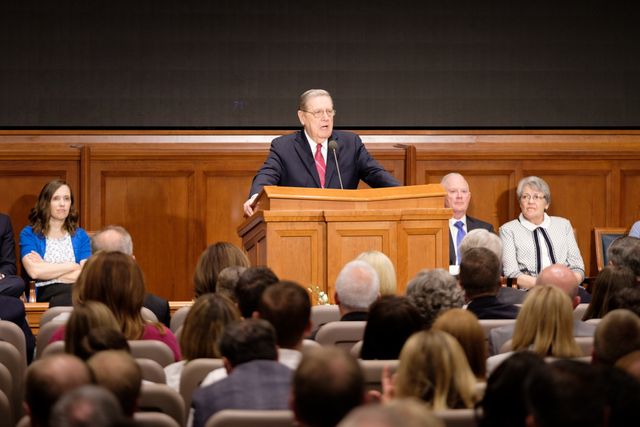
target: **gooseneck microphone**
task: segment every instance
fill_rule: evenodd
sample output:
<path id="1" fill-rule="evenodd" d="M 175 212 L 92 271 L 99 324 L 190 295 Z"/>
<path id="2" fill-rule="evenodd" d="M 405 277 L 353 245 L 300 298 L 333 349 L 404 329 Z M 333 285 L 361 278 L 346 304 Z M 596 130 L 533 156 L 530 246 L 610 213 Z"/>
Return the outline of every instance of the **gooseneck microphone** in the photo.
<path id="1" fill-rule="evenodd" d="M 340 171 L 336 152 L 338 145 L 337 141 L 331 139 L 328 143 L 328 147 L 333 153 L 334 158 L 335 162 L 341 189 L 344 189 Z"/>

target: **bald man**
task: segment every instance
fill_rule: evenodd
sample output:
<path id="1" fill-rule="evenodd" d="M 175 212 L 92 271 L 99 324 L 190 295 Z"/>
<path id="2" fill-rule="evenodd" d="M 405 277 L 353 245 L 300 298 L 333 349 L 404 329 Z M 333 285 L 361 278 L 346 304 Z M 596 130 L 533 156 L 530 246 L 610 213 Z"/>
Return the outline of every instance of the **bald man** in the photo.
<path id="1" fill-rule="evenodd" d="M 541 285 L 549 285 L 557 287 L 571 299 L 574 310 L 582 301 L 580 294 L 581 287 L 579 287 L 574 274 L 566 265 L 560 264 L 553 264 L 542 270 L 536 279 L 536 286 Z M 492 329 L 489 338 L 489 350 L 491 355 L 497 354 L 504 343 L 512 338 L 515 325 L 508 325 L 501 327 Z M 583 337 L 594 336 L 595 330 L 595 325 L 586 323 L 580 320 L 574 319 L 573 330 L 574 337 Z"/>

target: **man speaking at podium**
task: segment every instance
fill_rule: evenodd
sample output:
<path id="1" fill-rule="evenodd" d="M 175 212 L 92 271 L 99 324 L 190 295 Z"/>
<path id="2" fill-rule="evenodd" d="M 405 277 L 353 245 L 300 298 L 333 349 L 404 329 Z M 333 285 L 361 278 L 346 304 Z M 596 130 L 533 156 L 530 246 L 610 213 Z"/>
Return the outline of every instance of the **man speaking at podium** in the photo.
<path id="1" fill-rule="evenodd" d="M 400 186 L 398 180 L 387 172 L 371 156 L 357 135 L 350 132 L 333 130 L 333 120 L 336 113 L 331 96 L 325 89 L 311 89 L 301 94 L 297 114 L 303 129 L 291 134 L 276 138 L 272 142 L 269 154 L 265 162 L 254 178 L 249 194 L 249 198 L 244 204 L 244 212 L 248 217 L 254 213 L 252 205 L 263 186 L 270 185 L 319 188 L 356 189 L 361 179 L 371 187 L 381 187 Z M 336 157 L 338 164 L 336 168 Z"/>

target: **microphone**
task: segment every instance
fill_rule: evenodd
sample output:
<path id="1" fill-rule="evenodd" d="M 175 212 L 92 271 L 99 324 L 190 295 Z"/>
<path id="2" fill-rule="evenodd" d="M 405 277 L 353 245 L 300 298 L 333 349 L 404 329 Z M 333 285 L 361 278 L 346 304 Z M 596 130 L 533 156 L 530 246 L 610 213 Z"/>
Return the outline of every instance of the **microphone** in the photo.
<path id="1" fill-rule="evenodd" d="M 337 141 L 336 141 L 332 139 L 328 142 L 328 146 L 329 150 L 333 151 L 333 154 L 336 165 L 339 180 L 341 189 L 344 189 L 340 171 L 336 152 L 338 145 Z"/>

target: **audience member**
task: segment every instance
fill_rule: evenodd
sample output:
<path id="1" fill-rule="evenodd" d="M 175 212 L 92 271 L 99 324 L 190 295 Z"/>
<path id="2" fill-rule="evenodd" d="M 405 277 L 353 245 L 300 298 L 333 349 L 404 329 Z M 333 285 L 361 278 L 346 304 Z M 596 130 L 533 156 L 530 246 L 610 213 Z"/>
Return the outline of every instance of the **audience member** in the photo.
<path id="1" fill-rule="evenodd" d="M 95 340 L 95 335 L 90 335 L 91 332 L 98 330 L 111 330 L 117 333 L 110 336 L 119 337 L 120 345 L 122 345 L 122 340 L 128 346 L 117 321 L 113 313 L 107 306 L 100 302 L 96 301 L 87 301 L 82 304 L 78 304 L 71 313 L 65 327 L 64 343 L 66 352 L 77 356 L 83 360 L 87 360 L 97 350 L 94 348 Z M 106 337 L 108 333 L 102 333 L 98 336 Z"/>
<path id="2" fill-rule="evenodd" d="M 246 255 L 238 248 L 232 244 L 227 242 L 217 242 L 206 248 L 201 255 L 197 263 L 194 275 L 194 293 L 196 298 L 206 293 L 212 292 L 216 292 L 219 273 L 226 267 L 233 266 L 250 267 L 250 263 Z"/>
<path id="3" fill-rule="evenodd" d="M 626 309 L 631 311 L 640 317 L 640 284 L 632 287 L 627 287 L 620 289 L 614 294 L 612 296 L 610 303 L 610 309 Z"/>
<path id="4" fill-rule="evenodd" d="M 423 328 L 422 318 L 418 310 L 403 296 L 388 295 L 382 297 L 371 305 L 367 322 L 364 332 L 360 358 L 366 360 L 378 359 L 383 360 L 389 360 L 398 359 L 401 350 L 407 339 L 414 333 Z"/>
<path id="5" fill-rule="evenodd" d="M 628 374 L 634 378 L 640 383 L 640 350 L 635 350 L 621 357 L 616 361 L 614 366 L 624 371 Z"/>
<path id="6" fill-rule="evenodd" d="M 50 423 L 51 427 L 113 427 L 118 423 L 122 421 L 124 417 L 119 403 L 112 393 L 102 387 L 93 385 L 85 385 L 72 390 L 61 397 L 55 405 L 51 413 L 51 419 Z"/>
<path id="7" fill-rule="evenodd" d="M 343 350 L 335 347 L 321 347 L 306 353 L 294 374 L 291 405 L 297 424 L 302 427 L 334 427 L 353 409 L 365 403 L 365 388 L 364 375 L 360 366 L 355 358 Z"/>
<path id="8" fill-rule="evenodd" d="M 582 319 L 583 321 L 594 318 L 603 318 L 610 310 L 615 309 L 614 297 L 623 289 L 637 287 L 637 282 L 636 277 L 632 270 L 625 266 L 607 265 L 599 273 L 593 286 L 593 297 Z"/>
<path id="9" fill-rule="evenodd" d="M 0 319 L 12 322 L 13 323 L 20 327 L 25 338 L 26 350 L 26 362 L 31 364 L 33 357 L 36 341 L 26 317 L 25 305 L 20 299 L 10 296 L 0 295 Z"/>
<path id="10" fill-rule="evenodd" d="M 235 290 L 241 274 L 248 268 L 241 266 L 229 266 L 221 270 L 218 276 L 215 292 L 228 298 L 233 302 L 237 304 L 237 300 L 235 294 Z"/>
<path id="11" fill-rule="evenodd" d="M 280 281 L 273 271 L 267 267 L 248 267 L 240 276 L 235 289 L 235 294 L 237 302 L 241 315 L 245 318 L 253 317 L 253 313 L 257 311 L 262 294 L 266 288 Z"/>
<path id="12" fill-rule="evenodd" d="M 602 318 L 596 329 L 594 339 L 593 362 L 612 366 L 623 356 L 636 350 L 640 350 L 640 317 L 629 310 L 623 309 L 617 309 L 611 311 Z"/>
<path id="13" fill-rule="evenodd" d="M 455 278 L 445 270 L 441 269 L 435 269 L 431 270 L 423 269 L 407 284 L 406 293 L 407 299 L 417 308 L 422 318 L 424 328 L 429 329 L 436 318 L 440 313 L 451 308 L 461 308 L 464 304 L 464 292 L 459 286 Z"/>
<path id="14" fill-rule="evenodd" d="M 62 353 L 48 356 L 37 360 L 28 367 L 25 379 L 25 412 L 30 418 L 30 426 L 35 427 L 45 427 L 49 426 L 51 410 L 61 396 L 72 389 L 91 383 L 91 374 L 87 366 L 83 361 L 72 355 Z"/>
<path id="15" fill-rule="evenodd" d="M 544 359 L 538 354 L 528 351 L 521 351 L 514 354 L 497 367 L 489 377 L 487 383 L 483 398 L 479 405 L 482 410 L 478 427 L 525 427 L 528 413 L 525 400 L 525 383 L 528 375 L 536 368 L 545 365 Z"/>
<path id="16" fill-rule="evenodd" d="M 367 262 L 359 260 L 355 260 L 346 264 L 342 269 L 336 278 L 334 299 L 339 308 L 341 317 L 340 321 L 360 321 L 367 320 L 368 311 L 371 304 L 380 297 L 379 280 L 377 273 Z"/>
<path id="17" fill-rule="evenodd" d="M 229 373 L 228 377 L 208 386 L 197 389 L 193 394 L 192 405 L 194 409 L 194 418 L 193 427 L 203 427 L 208 418 L 223 409 L 287 409 L 293 372 L 286 366 L 277 362 L 277 352 L 275 332 L 273 328 L 267 321 L 260 319 L 247 319 L 242 321 L 233 322 L 225 327 L 220 343 L 220 347 L 225 367 Z"/>
<path id="18" fill-rule="evenodd" d="M 184 366 L 191 360 L 199 358 L 221 358 L 219 343 L 225 326 L 240 319 L 240 314 L 236 306 L 227 298 L 217 293 L 205 293 L 196 299 L 185 319 L 180 336 L 180 346 L 183 359 L 165 367 L 165 372 L 168 385 L 179 392 L 180 379 Z M 221 378 L 227 376 L 225 371 Z"/>
<path id="19" fill-rule="evenodd" d="M 23 279 L 17 275 L 15 247 L 12 224 L 9 216 L 0 213 L 0 296 L 20 297 L 23 293 L 25 289 L 25 285 Z"/>
<path id="20" fill-rule="evenodd" d="M 389 257 L 380 251 L 368 251 L 360 254 L 356 259 L 367 262 L 376 272 L 378 274 L 380 293 L 382 296 L 387 295 L 396 295 L 397 289 L 396 271 Z"/>
<path id="21" fill-rule="evenodd" d="M 383 391 L 385 400 L 396 397 L 417 397 L 423 399 L 433 410 L 472 408 L 476 402 L 475 389 L 476 379 L 470 368 L 463 350 L 457 340 L 446 332 L 438 330 L 416 332 L 407 341 L 400 354 L 398 369 L 394 381 L 383 375 Z"/>
<path id="22" fill-rule="evenodd" d="M 87 363 L 90 368 L 96 384 L 101 386 L 112 392 L 119 402 L 123 413 L 127 418 L 132 418 L 134 413 L 137 409 L 140 392 L 142 385 L 142 374 L 140 366 L 130 354 L 124 351 L 110 350 L 106 350 L 97 353 L 89 359 Z"/>
<path id="23" fill-rule="evenodd" d="M 640 239 L 635 237 L 628 236 L 624 236 L 613 241 L 607 250 L 607 258 L 610 264 L 618 266 L 625 266 L 629 268 L 633 271 L 637 278 L 640 278 Z"/>
<path id="24" fill-rule="evenodd" d="M 435 321 L 432 328 L 435 330 L 440 330 L 448 333 L 456 339 L 463 349 L 470 367 L 475 376 L 478 381 L 484 381 L 486 376 L 487 343 L 484 331 L 477 318 L 472 312 L 463 309 L 455 308 L 442 312 Z"/>
<path id="25" fill-rule="evenodd" d="M 520 204 L 521 212 L 518 218 L 500 226 L 500 236 L 503 242 L 503 261 L 504 276 L 508 278 L 516 278 L 518 287 L 525 288 L 531 288 L 535 283 L 535 277 L 546 267 L 552 264 L 566 264 L 573 273 L 577 284 L 581 283 L 584 279 L 585 274 L 584 263 L 579 250 L 571 223 L 565 218 L 547 215 L 546 211 L 549 207 L 551 202 L 551 196 L 548 184 L 542 179 L 536 176 L 531 176 L 521 179 L 517 187 L 517 197 Z"/>
<path id="26" fill-rule="evenodd" d="M 305 289 L 295 282 L 281 281 L 267 288 L 262 295 L 258 309 L 258 316 L 267 321 L 274 327 L 276 334 L 276 342 L 278 346 L 278 361 L 295 371 L 302 357 L 302 340 L 311 330 L 311 303 L 309 295 Z"/>
<path id="27" fill-rule="evenodd" d="M 479 247 L 467 250 L 461 260 L 459 280 L 469 302 L 467 309 L 475 314 L 478 319 L 515 319 L 518 313 L 518 307 L 511 304 L 506 304 L 498 300 L 497 295 L 500 289 L 500 278 L 501 264 L 499 258 L 489 249 Z"/>
<path id="28" fill-rule="evenodd" d="M 373 404 L 360 406 L 351 411 L 336 427 L 445 427 L 444 422 L 437 417 L 433 412 L 429 410 L 426 404 L 417 398 L 406 398 L 402 399 L 395 399 L 390 402 L 383 405 Z"/>
<path id="29" fill-rule="evenodd" d="M 29 214 L 29 224 L 20 232 L 20 244 L 22 265 L 30 277 L 36 281 L 36 298 L 38 302 L 50 302 L 55 305 L 56 297 L 67 295 L 71 292 L 71 284 L 75 282 L 87 258 L 91 255 L 90 240 L 86 232 L 78 226 L 78 215 L 75 208 L 73 195 L 69 186 L 64 180 L 56 179 L 46 184 L 42 189 L 34 207 Z"/>

